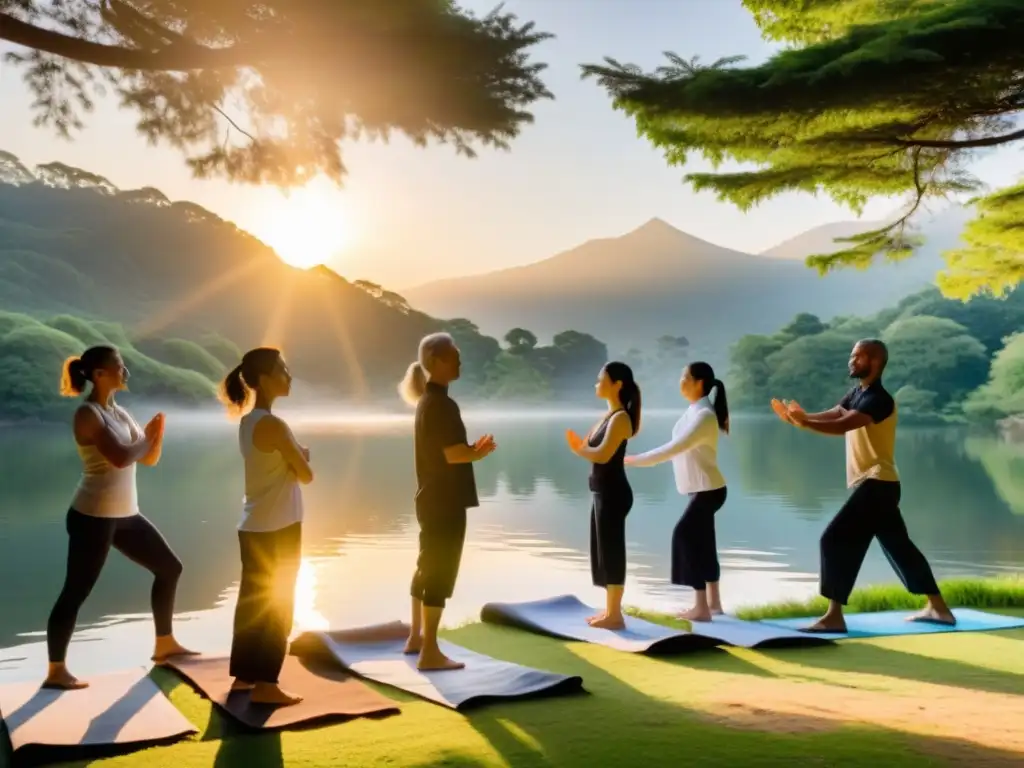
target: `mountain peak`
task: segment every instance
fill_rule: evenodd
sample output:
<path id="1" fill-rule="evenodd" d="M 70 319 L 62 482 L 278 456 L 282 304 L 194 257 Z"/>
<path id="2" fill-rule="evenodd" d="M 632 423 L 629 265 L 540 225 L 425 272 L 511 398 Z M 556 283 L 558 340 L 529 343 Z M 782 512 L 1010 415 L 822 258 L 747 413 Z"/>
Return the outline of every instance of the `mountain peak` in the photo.
<path id="1" fill-rule="evenodd" d="M 653 217 L 639 227 L 628 234 L 653 233 L 679 233 L 680 231 L 662 219 L 657 217 Z"/>

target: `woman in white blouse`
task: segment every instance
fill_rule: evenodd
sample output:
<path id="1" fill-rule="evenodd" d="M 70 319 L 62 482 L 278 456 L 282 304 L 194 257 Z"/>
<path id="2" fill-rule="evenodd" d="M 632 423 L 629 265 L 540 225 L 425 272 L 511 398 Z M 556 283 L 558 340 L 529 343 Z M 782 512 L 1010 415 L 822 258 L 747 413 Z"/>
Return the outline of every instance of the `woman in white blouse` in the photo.
<path id="1" fill-rule="evenodd" d="M 722 614 L 719 586 L 720 569 L 717 553 L 714 515 L 723 506 L 727 495 L 726 482 L 717 465 L 717 448 L 719 432 L 729 432 L 729 414 L 724 384 L 716 378 L 712 367 L 704 362 L 693 362 L 684 370 L 680 382 L 681 393 L 691 404 L 673 428 L 671 441 L 646 453 L 624 458 L 627 466 L 648 467 L 672 460 L 678 493 L 689 495 L 690 500 L 672 535 L 671 583 L 694 588 L 696 596 L 695 606 L 679 615 L 682 619 L 701 622 L 711 621 L 713 614 Z M 713 390 L 715 394 L 713 402 L 710 397 Z"/>

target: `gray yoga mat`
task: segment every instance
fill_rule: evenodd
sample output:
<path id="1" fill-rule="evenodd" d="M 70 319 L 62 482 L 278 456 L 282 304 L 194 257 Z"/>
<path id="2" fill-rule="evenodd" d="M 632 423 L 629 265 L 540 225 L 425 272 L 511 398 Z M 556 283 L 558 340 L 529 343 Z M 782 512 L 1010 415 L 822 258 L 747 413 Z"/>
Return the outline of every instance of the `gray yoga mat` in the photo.
<path id="1" fill-rule="evenodd" d="M 142 666 L 126 671 L 87 678 L 90 684 L 88 688 L 70 691 L 41 688 L 38 681 L 0 685 L 0 711 L 17 761 L 30 763 L 81 760 L 99 753 L 110 754 L 171 741 L 197 732 L 196 728 L 174 707 Z"/>
<path id="2" fill-rule="evenodd" d="M 714 616 L 712 622 L 691 622 L 691 630 L 694 634 L 719 640 L 724 645 L 748 648 L 759 648 L 834 645 L 834 641 L 829 637 L 801 632 L 789 628 L 757 622 L 743 620 L 732 616 Z"/>
<path id="3" fill-rule="evenodd" d="M 596 608 L 587 605 L 571 594 L 543 600 L 519 603 L 489 603 L 482 608 L 482 621 L 514 626 L 561 638 L 588 642 L 632 653 L 661 654 L 680 653 L 724 645 L 730 645 L 750 648 L 791 645 L 813 645 L 830 644 L 830 640 L 790 629 L 745 621 L 727 616 L 717 617 L 711 622 L 693 623 L 690 631 L 668 627 L 627 615 L 625 630 L 596 629 L 587 624 L 586 618 L 598 612 Z"/>
<path id="4" fill-rule="evenodd" d="M 331 657 L 344 668 L 366 679 L 402 690 L 449 708 L 461 710 L 498 700 L 505 700 L 544 695 L 558 695 L 582 691 L 582 678 L 539 670 L 496 659 L 441 640 L 441 649 L 447 656 L 466 665 L 464 669 L 420 672 L 417 668 L 417 656 L 403 653 L 409 633 L 408 625 L 397 621 L 392 623 L 350 630 L 305 633 L 292 642 L 291 653 L 296 656 Z"/>
<path id="5" fill-rule="evenodd" d="M 631 653 L 658 654 L 680 653 L 710 648 L 720 644 L 718 639 L 660 625 L 630 615 L 625 618 L 625 630 L 596 629 L 587 624 L 586 618 L 598 612 L 596 608 L 588 606 L 571 594 L 548 599 L 521 603 L 488 603 L 482 608 L 481 617 L 484 622 L 509 625 L 560 638 L 588 642 Z"/>

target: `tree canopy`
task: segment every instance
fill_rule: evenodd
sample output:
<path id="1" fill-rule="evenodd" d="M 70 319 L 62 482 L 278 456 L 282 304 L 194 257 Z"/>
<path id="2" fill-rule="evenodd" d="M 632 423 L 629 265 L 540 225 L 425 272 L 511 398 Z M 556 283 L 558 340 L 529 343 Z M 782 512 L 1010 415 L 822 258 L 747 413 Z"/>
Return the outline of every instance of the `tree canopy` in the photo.
<path id="1" fill-rule="evenodd" d="M 909 256 L 918 242 L 912 231 L 914 216 L 926 201 L 981 189 L 965 165 L 979 151 L 1024 139 L 1014 121 L 1024 105 L 1021 77 L 1024 72 L 1024 5 L 1017 0 L 744 0 L 767 38 L 788 46 L 759 66 L 737 67 L 742 57 L 725 58 L 706 66 L 668 52 L 668 63 L 651 72 L 608 58 L 603 65 L 583 64 L 583 76 L 595 78 L 613 97 L 615 106 L 635 119 L 639 132 L 663 152 L 669 164 L 684 165 L 696 154 L 713 163 L 713 172 L 687 174 L 686 179 L 696 190 L 709 190 L 743 210 L 784 192 L 823 193 L 858 212 L 871 197 L 904 195 L 909 199 L 905 212 L 882 228 L 847 239 L 839 252 L 810 256 L 807 263 L 822 272 L 845 265 L 867 267 L 880 252 L 894 261 Z M 964 248 L 949 254 L 940 286 L 947 295 L 963 299 L 985 291 L 999 297 L 1018 284 L 1024 268 L 1018 225 L 1024 185 L 977 200 L 979 218 L 969 225 Z M 722 173 L 719 169 L 728 160 L 748 168 Z"/>
<path id="2" fill-rule="evenodd" d="M 340 183 L 346 171 L 338 142 L 363 136 L 385 139 L 398 131 L 423 147 L 431 140 L 453 145 L 458 153 L 473 157 L 476 145 L 506 148 L 532 118 L 530 105 L 551 95 L 538 76 L 546 65 L 529 60 L 532 47 L 551 36 L 499 9 L 479 18 L 450 0 L 263 0 L 259 2 L 211 0 L 0 0 L 0 39 L 29 49 L 8 53 L 5 60 L 23 66 L 25 82 L 34 94 L 35 123 L 68 138 L 83 125 L 83 115 L 112 87 L 124 108 L 138 113 L 137 129 L 153 144 L 164 143 L 181 151 L 196 177 L 222 176 L 240 182 L 298 185 L 321 173 Z"/>

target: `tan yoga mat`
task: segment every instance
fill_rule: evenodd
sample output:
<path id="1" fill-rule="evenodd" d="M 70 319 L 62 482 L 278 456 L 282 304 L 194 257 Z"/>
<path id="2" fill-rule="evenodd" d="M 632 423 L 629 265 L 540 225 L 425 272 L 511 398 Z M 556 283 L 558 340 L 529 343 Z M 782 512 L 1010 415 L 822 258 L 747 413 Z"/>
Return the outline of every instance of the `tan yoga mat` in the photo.
<path id="1" fill-rule="evenodd" d="M 176 658 L 165 665 L 174 670 L 239 723 L 254 729 L 274 729 L 311 723 L 327 719 L 350 719 L 362 716 L 384 716 L 396 714 L 400 711 L 395 702 L 372 689 L 343 670 L 320 664 L 305 664 L 294 656 L 287 656 L 280 677 L 281 687 L 304 698 L 299 704 L 285 707 L 251 704 L 248 692 L 230 692 L 233 677 L 229 674 L 229 657 L 203 657 Z"/>
<path id="2" fill-rule="evenodd" d="M 198 732 L 170 702 L 143 667 L 121 672 L 85 678 L 90 684 L 88 688 L 70 691 L 41 688 L 38 681 L 0 685 L 0 714 L 7 728 L 13 751 L 52 749 L 68 754 L 68 759 L 82 758 L 87 748 L 128 745 L 143 746 L 169 740 Z"/>

